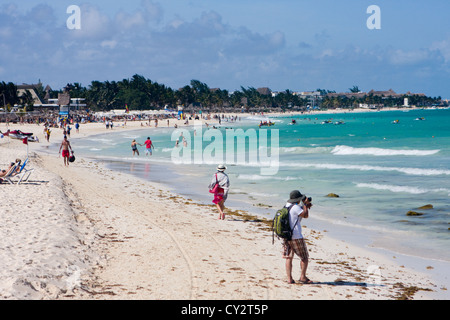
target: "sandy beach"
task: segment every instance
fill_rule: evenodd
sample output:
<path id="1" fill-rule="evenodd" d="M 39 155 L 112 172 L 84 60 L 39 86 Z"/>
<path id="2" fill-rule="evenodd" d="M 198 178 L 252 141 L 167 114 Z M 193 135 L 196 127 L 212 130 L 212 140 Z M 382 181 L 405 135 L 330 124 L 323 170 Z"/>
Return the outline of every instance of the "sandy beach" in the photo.
<path id="1" fill-rule="evenodd" d="M 102 162 L 97 162 L 77 156 L 76 161 L 66 168 L 59 154 L 48 154 L 39 150 L 49 144 L 44 138 L 42 125 L 9 125 L 11 130 L 18 129 L 38 135 L 40 143 L 28 143 L 30 163 L 29 167 L 34 169 L 28 181 L 12 185 L 4 181 L 0 186 L 2 204 L 0 208 L 0 235 L 2 242 L 0 249 L 0 298 L 9 300 L 24 299 L 78 299 L 101 300 L 121 299 L 172 300 L 353 300 L 430 299 L 430 295 L 448 297 L 447 289 L 429 276 L 425 267 L 422 271 L 414 270 L 406 264 L 399 264 L 394 259 L 328 236 L 326 230 L 314 230 L 308 226 L 308 220 L 303 221 L 303 229 L 310 253 L 310 260 L 307 275 L 315 284 L 287 284 L 284 261 L 281 255 L 281 244 L 276 240 L 272 246 L 272 233 L 267 222 L 237 210 L 229 212 L 225 221 L 218 220 L 216 208 L 177 195 L 165 186 L 107 169 Z M 5 169 L 10 162 L 17 158 L 24 160 L 27 156 L 27 146 L 20 140 L 4 137 L 0 142 L 0 168 Z M 101 123 L 81 124 L 80 133 L 72 132 L 70 140 L 75 147 L 77 141 L 89 135 L 105 133 L 105 126 Z M 114 130 L 137 130 L 141 128 L 141 121 L 128 121 L 126 125 L 116 124 Z M 51 142 L 62 141 L 62 129 L 53 128 Z M 296 257 L 294 261 L 294 280 L 300 276 L 300 260 Z M 8 128 L 2 122 L 0 129 L 4 133 Z"/>

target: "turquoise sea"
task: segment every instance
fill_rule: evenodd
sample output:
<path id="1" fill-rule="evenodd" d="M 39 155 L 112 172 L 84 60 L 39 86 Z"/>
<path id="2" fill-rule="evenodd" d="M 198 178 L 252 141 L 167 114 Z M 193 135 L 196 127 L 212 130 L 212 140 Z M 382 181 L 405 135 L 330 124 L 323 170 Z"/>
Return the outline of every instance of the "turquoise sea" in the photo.
<path id="1" fill-rule="evenodd" d="M 404 254 L 449 262 L 450 226 L 450 109 L 416 110 L 309 115 L 269 118 L 276 125 L 261 128 L 269 133 L 269 147 L 274 129 L 278 134 L 279 167 L 275 175 L 261 174 L 262 160 L 253 161 L 247 151 L 245 161 L 226 163 L 225 150 L 223 160 L 213 159 L 204 163 L 174 164 L 173 159 L 175 140 L 181 134 L 170 127 L 151 128 L 147 131 L 105 130 L 105 134 L 71 141 L 77 155 L 105 161 L 111 168 L 140 178 L 164 183 L 180 194 L 203 203 L 211 203 L 212 198 L 206 189 L 217 164 L 225 162 L 231 182 L 231 189 L 227 205 L 237 209 L 244 209 L 271 219 L 277 209 L 285 204 L 291 190 L 297 189 L 314 199 L 311 218 L 304 224 L 314 229 L 324 230 L 337 237 L 355 240 L 361 244 Z M 259 125 L 260 120 L 269 120 L 264 116 L 251 116 L 232 123 L 223 119 L 218 129 L 225 138 L 227 128 L 235 129 L 241 128 L 246 132 L 255 132 L 261 144 Z M 201 151 L 210 153 L 213 140 L 205 136 L 210 128 L 184 127 L 183 136 L 189 138 L 187 148 L 191 148 L 193 158 L 196 137 L 203 138 Z M 139 147 L 140 156 L 133 157 L 130 145 L 132 138 L 143 144 L 147 136 L 151 137 L 156 148 L 151 157 L 145 157 L 145 147 Z M 255 147 L 254 142 L 247 139 L 244 143 L 244 151 Z M 409 210 L 424 213 L 419 216 L 407 216 Z M 426 210 L 418 208 L 430 204 L 434 207 Z M 325 197 L 330 193 L 338 194 L 338 198 Z M 177 151 L 182 149 L 182 141 Z M 276 151 L 270 154 L 275 157 Z M 261 150 L 260 144 L 256 150 Z"/>

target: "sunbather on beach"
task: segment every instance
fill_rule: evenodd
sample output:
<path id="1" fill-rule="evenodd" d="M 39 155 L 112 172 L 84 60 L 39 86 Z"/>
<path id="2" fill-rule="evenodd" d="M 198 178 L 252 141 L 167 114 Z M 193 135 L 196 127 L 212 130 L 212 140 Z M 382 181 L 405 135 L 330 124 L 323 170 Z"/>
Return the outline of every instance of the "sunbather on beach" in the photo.
<path id="1" fill-rule="evenodd" d="M 0 178 L 5 176 L 7 174 L 14 164 L 15 163 L 10 163 L 9 167 L 6 169 L 1 170 L 0 173 Z"/>
<path id="2" fill-rule="evenodd" d="M 20 159 L 16 159 L 16 162 L 11 162 L 8 168 L 0 171 L 0 178 L 6 176 L 6 175 L 10 170 L 13 166 L 17 164 L 17 167 L 15 171 L 18 172 L 20 169 L 20 165 L 21 161 Z"/>

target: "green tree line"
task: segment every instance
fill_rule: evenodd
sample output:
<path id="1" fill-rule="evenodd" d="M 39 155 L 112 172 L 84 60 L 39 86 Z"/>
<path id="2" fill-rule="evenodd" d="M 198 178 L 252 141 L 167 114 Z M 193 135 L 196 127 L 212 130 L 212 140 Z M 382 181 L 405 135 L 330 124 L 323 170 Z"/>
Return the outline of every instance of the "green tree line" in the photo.
<path id="1" fill-rule="evenodd" d="M 140 75 L 135 75 L 130 79 L 124 79 L 120 81 L 92 81 L 88 88 L 83 87 L 78 83 L 69 85 L 69 93 L 74 97 L 85 98 L 88 105 L 91 109 L 105 111 L 113 109 L 122 109 L 126 106 L 131 110 L 161 109 L 167 106 L 171 108 L 181 105 L 187 107 L 192 105 L 205 111 L 220 110 L 226 108 L 274 108 L 283 108 L 289 105 L 293 105 L 306 108 L 307 101 L 287 90 L 273 98 L 271 94 L 262 94 L 256 89 L 251 87 L 247 88 L 241 87 L 241 91 L 230 92 L 226 90 L 216 88 L 212 89 L 207 84 L 197 80 L 191 80 L 190 84 L 176 90 L 148 79 Z"/>
<path id="2" fill-rule="evenodd" d="M 316 89 L 321 94 L 313 101 L 298 95 L 288 89 L 273 96 L 268 92 L 262 92 L 252 87 L 245 88 L 241 86 L 241 90 L 232 92 L 216 88 L 212 89 L 206 84 L 198 80 L 191 80 L 190 84 L 176 90 L 137 74 L 128 79 L 124 79 L 120 81 L 92 81 L 88 87 L 84 87 L 79 83 L 68 84 L 64 89 L 70 93 L 71 97 L 85 98 L 89 109 L 96 111 L 108 111 L 112 109 L 124 109 L 126 105 L 129 110 L 138 110 L 161 109 L 165 107 L 174 108 L 178 105 L 191 106 L 206 111 L 218 111 L 243 107 L 248 110 L 294 109 L 301 110 L 306 110 L 307 106 L 312 104 L 323 109 L 346 108 L 352 108 L 357 107 L 361 104 L 366 104 L 390 106 L 403 106 L 403 97 L 385 97 L 369 94 L 359 97 L 333 96 L 326 95 L 335 91 Z M 12 83 L 0 82 L 0 103 L 4 102 L 11 107 L 15 104 L 32 105 L 31 94 L 24 94 L 19 97 L 16 86 Z M 427 106 L 441 103 L 441 97 L 434 98 L 416 95 L 408 96 L 410 105 Z M 52 98 L 57 98 L 59 91 L 51 91 Z M 355 86 L 350 91 L 359 93 L 359 88 Z M 37 94 L 40 96 L 44 94 L 43 90 Z"/>
<path id="3" fill-rule="evenodd" d="M 350 109 L 359 107 L 360 104 L 364 104 L 378 106 L 388 107 L 403 106 L 404 102 L 404 98 L 407 97 L 409 105 L 422 106 L 427 106 L 438 105 L 442 102 L 441 97 L 430 97 L 419 95 L 405 95 L 398 97 L 387 96 L 387 97 L 370 94 L 368 94 L 363 97 L 359 98 L 355 97 L 337 96 L 329 97 L 331 96 L 326 96 L 322 99 L 320 104 L 321 108 L 325 109 L 346 108 Z"/>

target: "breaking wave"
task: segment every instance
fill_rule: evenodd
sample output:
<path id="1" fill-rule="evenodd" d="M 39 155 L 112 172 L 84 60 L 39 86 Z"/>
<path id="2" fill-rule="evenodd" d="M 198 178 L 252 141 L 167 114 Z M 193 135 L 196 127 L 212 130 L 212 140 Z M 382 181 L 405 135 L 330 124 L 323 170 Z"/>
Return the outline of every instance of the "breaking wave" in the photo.
<path id="1" fill-rule="evenodd" d="M 403 173 L 410 175 L 431 176 L 440 175 L 450 175 L 450 170 L 436 169 L 409 168 L 407 167 L 387 167 L 381 166 L 361 165 L 339 164 L 335 164 L 325 163 L 321 164 L 311 163 L 300 163 L 302 162 L 295 163 L 291 162 L 289 163 L 281 163 L 281 166 L 307 168 L 327 169 L 334 170 L 347 170 L 370 171 L 395 171 Z"/>
<path id="2" fill-rule="evenodd" d="M 414 150 L 402 149 L 394 149 L 372 148 L 356 148 L 348 146 L 342 145 L 337 145 L 331 152 L 332 154 L 337 155 L 362 155 L 385 156 L 397 156 L 401 155 L 408 156 L 424 156 L 433 155 L 439 152 L 441 150 L 420 150 L 412 149 Z"/>
<path id="3" fill-rule="evenodd" d="M 446 193 L 450 195 L 450 191 L 449 189 L 441 188 L 429 189 L 417 187 L 409 186 L 401 186 L 391 185 L 372 183 L 356 183 L 356 186 L 360 188 L 369 188 L 379 190 L 385 190 L 397 193 L 423 194 L 431 192 L 436 193 Z"/>

